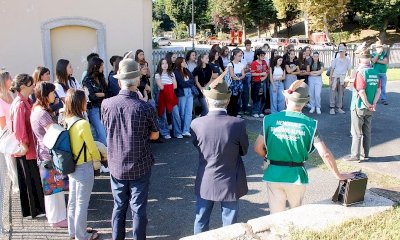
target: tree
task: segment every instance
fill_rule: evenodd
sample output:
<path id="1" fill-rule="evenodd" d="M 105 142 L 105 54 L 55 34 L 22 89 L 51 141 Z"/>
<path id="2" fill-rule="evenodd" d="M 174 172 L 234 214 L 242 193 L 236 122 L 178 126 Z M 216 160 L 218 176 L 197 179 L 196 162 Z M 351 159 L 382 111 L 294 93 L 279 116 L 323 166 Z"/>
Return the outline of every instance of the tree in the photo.
<path id="1" fill-rule="evenodd" d="M 258 31 L 258 37 L 260 37 L 260 30 L 268 30 L 271 24 L 276 22 L 277 16 L 277 12 L 273 4 L 272 0 L 252 0 L 254 1 L 249 1 L 248 5 L 250 21 L 252 22 L 252 24 L 256 26 Z"/>
<path id="2" fill-rule="evenodd" d="M 165 12 L 165 0 L 155 0 L 153 3 L 153 9 L 152 13 L 153 17 L 153 21 L 160 22 L 160 24 L 158 27 L 160 31 L 162 30 L 167 31 L 171 31 L 174 26 L 174 24 L 172 20 L 170 18 Z M 154 33 L 154 28 L 153 29 L 153 35 Z M 154 26 L 154 22 L 153 25 Z"/>
<path id="3" fill-rule="evenodd" d="M 290 37 L 291 29 L 294 23 L 294 22 L 298 17 L 300 13 L 299 6 L 299 4 L 297 0 L 273 0 L 274 5 L 277 11 L 277 18 L 286 25 L 287 29 L 287 33 L 288 37 Z"/>
<path id="4" fill-rule="evenodd" d="M 175 25 L 183 23 L 187 26 L 192 22 L 192 0 L 165 0 L 165 8 L 166 12 L 170 18 L 174 21 Z M 209 23 L 210 19 L 208 15 L 208 0 L 194 0 L 194 5 L 195 21 L 198 26 Z"/>

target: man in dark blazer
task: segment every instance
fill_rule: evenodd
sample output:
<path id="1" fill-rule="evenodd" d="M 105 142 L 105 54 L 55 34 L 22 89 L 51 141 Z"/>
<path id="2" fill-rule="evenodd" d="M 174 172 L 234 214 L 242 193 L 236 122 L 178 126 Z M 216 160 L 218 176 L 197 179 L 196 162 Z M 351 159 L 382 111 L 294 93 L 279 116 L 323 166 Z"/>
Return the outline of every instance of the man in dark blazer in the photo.
<path id="1" fill-rule="evenodd" d="M 215 202 L 221 202 L 222 216 L 223 227 L 237 222 L 238 206 L 238 199 L 247 194 L 248 191 L 245 168 L 241 157 L 247 154 L 249 144 L 245 121 L 240 118 L 228 116 L 226 110 L 231 94 L 226 83 L 223 80 L 223 74 L 212 83 L 209 88 L 203 92 L 206 98 L 209 107 L 209 111 L 208 115 L 193 120 L 190 127 L 193 131 L 193 143 L 199 152 L 199 162 L 195 184 L 195 193 L 197 197 L 196 206 L 196 216 L 194 226 L 194 235 L 209 230 L 209 221 L 212 209 Z"/>

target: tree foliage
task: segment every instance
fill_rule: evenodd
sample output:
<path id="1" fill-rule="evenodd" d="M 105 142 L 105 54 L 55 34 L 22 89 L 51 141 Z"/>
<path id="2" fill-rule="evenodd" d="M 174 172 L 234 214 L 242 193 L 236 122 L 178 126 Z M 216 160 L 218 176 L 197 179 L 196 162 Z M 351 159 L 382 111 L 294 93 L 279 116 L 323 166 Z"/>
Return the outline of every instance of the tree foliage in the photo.
<path id="1" fill-rule="evenodd" d="M 165 8 L 166 12 L 174 22 L 176 26 L 177 24 L 184 23 L 187 27 L 192 21 L 192 0 L 165 0 Z M 208 14 L 208 8 L 209 0 L 194 0 L 194 9 L 195 21 L 197 25 L 201 25 L 206 24 L 210 22 Z"/>
<path id="2" fill-rule="evenodd" d="M 153 9 L 152 13 L 153 17 L 153 21 L 157 21 L 152 25 L 157 27 L 157 31 L 155 32 L 159 32 L 161 30 L 167 31 L 171 31 L 174 26 L 174 23 L 166 13 L 165 6 L 165 0 L 155 0 L 153 3 Z M 154 27 L 153 28 L 153 35 L 154 33 Z"/>
<path id="3" fill-rule="evenodd" d="M 249 20 L 252 24 L 252 25 L 256 27 L 260 30 L 260 29 L 264 30 L 269 29 L 269 28 L 271 24 L 276 22 L 277 16 L 277 12 L 274 5 L 272 0 L 252 0 L 254 1 L 249 1 L 248 6 L 249 15 Z"/>

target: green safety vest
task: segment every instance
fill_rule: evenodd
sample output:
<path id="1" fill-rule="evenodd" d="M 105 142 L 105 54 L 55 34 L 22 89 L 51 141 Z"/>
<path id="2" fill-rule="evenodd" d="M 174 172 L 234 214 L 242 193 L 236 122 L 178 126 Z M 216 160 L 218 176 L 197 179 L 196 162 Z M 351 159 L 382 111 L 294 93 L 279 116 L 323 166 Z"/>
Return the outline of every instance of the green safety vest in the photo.
<path id="1" fill-rule="evenodd" d="M 362 74 L 364 77 L 366 84 L 365 92 L 369 103 L 372 104 L 374 100 L 376 93 L 377 88 L 378 90 L 379 84 L 379 75 L 378 77 L 379 72 L 375 69 L 371 68 L 365 68 L 367 69 L 363 69 L 359 70 L 357 74 Z M 352 101 L 351 106 L 351 110 L 353 110 L 356 108 L 361 109 L 365 109 L 367 108 L 365 104 L 363 102 L 356 89 L 357 88 L 353 88 Z"/>
<path id="2" fill-rule="evenodd" d="M 281 111 L 281 112 L 264 117 L 263 124 L 264 138 L 267 151 L 267 159 L 276 161 L 297 162 L 301 163 L 308 160 L 308 155 L 314 150 L 313 141 L 317 127 L 317 121 L 304 115 L 303 113 L 288 111 Z M 300 167 L 278 166 L 270 164 L 264 173 L 263 180 L 269 182 L 274 182 L 298 184 L 308 184 L 308 175 L 305 167 Z"/>
<path id="3" fill-rule="evenodd" d="M 379 73 L 386 73 L 387 71 L 387 64 L 375 63 L 373 66 L 374 69 L 378 70 Z M 387 53 L 385 51 L 383 52 L 378 56 L 378 60 L 384 60 L 385 57 L 387 57 Z M 372 57 L 375 57 L 377 54 L 375 51 L 372 55 Z"/>

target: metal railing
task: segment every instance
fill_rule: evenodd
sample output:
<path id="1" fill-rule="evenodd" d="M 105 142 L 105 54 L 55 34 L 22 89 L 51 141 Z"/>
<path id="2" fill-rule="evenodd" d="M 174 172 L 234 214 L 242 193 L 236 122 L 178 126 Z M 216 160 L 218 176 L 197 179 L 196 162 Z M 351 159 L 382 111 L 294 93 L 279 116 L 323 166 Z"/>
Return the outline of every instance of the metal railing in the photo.
<path id="1" fill-rule="evenodd" d="M 153 50 L 152 57 L 152 73 L 154 73 L 156 69 L 158 63 L 160 59 L 164 58 L 167 52 L 172 52 L 176 53 L 178 57 L 185 57 L 187 50 L 188 52 L 191 48 L 183 48 L 180 50 L 174 49 L 168 50 L 170 49 L 157 49 Z M 325 67 L 330 67 L 332 61 L 336 53 L 337 49 L 315 49 L 314 51 L 318 51 L 320 56 L 320 61 L 323 62 Z M 390 48 L 389 61 L 388 68 L 400 68 L 400 48 Z M 357 61 L 356 56 L 355 49 L 347 49 L 347 56 L 349 56 L 351 60 L 353 67 L 357 65 Z M 195 48 L 197 54 L 206 53 L 210 52 L 210 48 Z M 284 54 L 284 50 L 276 50 L 275 56 Z M 267 50 L 266 53 L 266 61 L 271 57 L 271 51 Z M 296 55 L 298 55 L 299 50 L 296 50 Z"/>

